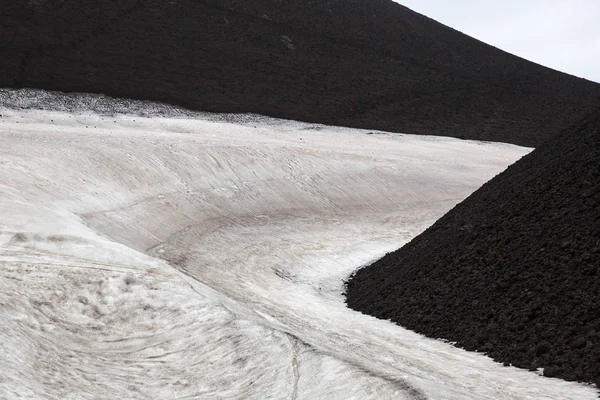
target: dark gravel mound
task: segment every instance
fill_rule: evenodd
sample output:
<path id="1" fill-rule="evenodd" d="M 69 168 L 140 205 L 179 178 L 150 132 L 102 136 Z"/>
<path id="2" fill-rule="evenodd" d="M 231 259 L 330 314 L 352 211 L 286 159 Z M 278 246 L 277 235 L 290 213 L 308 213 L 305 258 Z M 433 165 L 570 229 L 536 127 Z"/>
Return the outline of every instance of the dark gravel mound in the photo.
<path id="1" fill-rule="evenodd" d="M 544 375 L 600 384 L 600 111 L 587 117 L 579 127 L 569 129 L 531 153 L 489 182 L 407 245 L 358 272 L 347 284 L 347 303 L 351 308 L 384 319 L 389 319 L 403 326 L 431 337 L 447 339 L 466 349 L 484 352 L 498 361 L 524 368 L 545 368 Z"/>
<path id="2" fill-rule="evenodd" d="M 0 17 L 0 83 L 2 87 L 29 87 L 63 91 L 98 92 L 117 97 L 162 101 L 204 111 L 247 112 L 307 121 L 410 133 L 442 135 L 537 146 L 550 136 L 589 113 L 600 95 L 600 85 L 539 66 L 484 44 L 388 0 L 185 0 L 169 1 L 147 0 L 4 0 Z"/>

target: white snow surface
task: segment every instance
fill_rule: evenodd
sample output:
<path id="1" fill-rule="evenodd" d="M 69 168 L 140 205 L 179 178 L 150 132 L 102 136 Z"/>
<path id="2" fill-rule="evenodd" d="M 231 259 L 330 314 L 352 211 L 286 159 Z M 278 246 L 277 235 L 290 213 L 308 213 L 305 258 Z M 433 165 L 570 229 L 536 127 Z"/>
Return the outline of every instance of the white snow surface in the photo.
<path id="1" fill-rule="evenodd" d="M 150 116 L 3 108 L 0 119 L 0 399 L 588 399 L 597 397 L 594 387 L 542 377 L 532 372 L 502 366 L 481 354 L 471 353 L 348 309 L 343 302 L 343 282 L 358 268 L 406 243 L 481 185 L 531 150 L 511 145 L 364 131 L 245 116 L 238 123 L 204 115 Z"/>

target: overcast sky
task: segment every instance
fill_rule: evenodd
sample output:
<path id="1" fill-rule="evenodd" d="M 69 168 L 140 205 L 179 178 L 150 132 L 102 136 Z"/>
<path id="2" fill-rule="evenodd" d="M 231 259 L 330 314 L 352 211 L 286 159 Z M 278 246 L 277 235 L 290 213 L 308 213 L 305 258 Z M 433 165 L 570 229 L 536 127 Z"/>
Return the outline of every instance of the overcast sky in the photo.
<path id="1" fill-rule="evenodd" d="M 398 3 L 489 44 L 532 61 L 573 75 L 600 82 L 600 0 L 504 0 L 500 1 L 488 0 L 394 0 Z"/>

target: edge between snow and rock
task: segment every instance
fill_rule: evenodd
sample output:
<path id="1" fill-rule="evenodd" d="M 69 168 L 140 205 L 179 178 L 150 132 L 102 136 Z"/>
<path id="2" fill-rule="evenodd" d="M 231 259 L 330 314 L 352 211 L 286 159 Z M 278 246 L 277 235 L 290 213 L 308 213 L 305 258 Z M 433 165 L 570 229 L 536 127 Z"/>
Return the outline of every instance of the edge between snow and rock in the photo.
<path id="1" fill-rule="evenodd" d="M 430 336 L 448 339 L 467 349 L 485 352 L 498 361 L 532 369 L 544 368 L 545 375 L 600 384 L 600 315 L 598 309 L 600 288 L 597 268 L 600 262 L 600 212 L 600 171 L 597 166 L 600 155 L 600 111 L 597 111 L 513 165 L 482 187 L 408 244 L 356 273 L 347 285 L 347 304 L 353 309 L 392 321 Z"/>

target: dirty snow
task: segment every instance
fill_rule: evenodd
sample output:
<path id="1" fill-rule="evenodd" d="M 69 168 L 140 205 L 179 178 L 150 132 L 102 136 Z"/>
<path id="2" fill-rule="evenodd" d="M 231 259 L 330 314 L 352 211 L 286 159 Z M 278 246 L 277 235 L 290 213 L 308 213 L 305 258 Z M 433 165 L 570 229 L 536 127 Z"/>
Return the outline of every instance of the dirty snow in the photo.
<path id="1" fill-rule="evenodd" d="M 69 104 L 58 111 L 23 109 L 14 105 L 21 92 L 3 92 L 4 107 L 0 109 L 0 393 L 0 398 L 61 399 L 186 399 L 191 398 L 284 399 L 595 399 L 593 387 L 540 377 L 535 373 L 504 367 L 479 354 L 470 353 L 345 308 L 342 283 L 356 269 L 407 242 L 485 182 L 531 150 L 518 146 L 327 127 L 250 116 L 222 117 L 204 114 L 160 112 L 143 102 L 134 115 L 94 108 L 95 96 L 84 96 L 86 107 Z"/>

